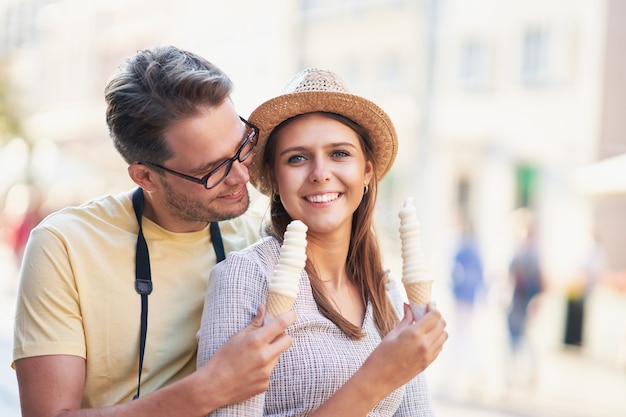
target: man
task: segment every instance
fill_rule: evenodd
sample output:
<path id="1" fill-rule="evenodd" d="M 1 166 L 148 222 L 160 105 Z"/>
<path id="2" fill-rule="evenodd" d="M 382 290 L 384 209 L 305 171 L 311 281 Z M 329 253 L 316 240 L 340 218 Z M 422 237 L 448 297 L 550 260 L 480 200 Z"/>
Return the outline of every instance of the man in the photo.
<path id="1" fill-rule="evenodd" d="M 195 374 L 195 341 L 207 279 L 217 257 L 211 248 L 208 222 L 237 218 L 222 224 L 225 250 L 234 250 L 258 239 L 259 219 L 239 216 L 248 208 L 246 154 L 230 159 L 244 141 L 254 140 L 255 130 L 240 120 L 229 97 L 233 85 L 221 71 L 197 56 L 171 48 L 157 48 L 137 54 L 106 86 L 107 120 L 115 146 L 128 164 L 129 175 L 143 190 L 144 205 L 142 223 L 149 251 L 154 292 L 148 296 L 150 309 L 140 390 L 147 394 L 166 384 L 168 388 L 131 402 L 138 379 L 138 341 L 141 301 L 133 287 L 138 226 L 130 194 L 104 197 L 77 208 L 69 208 L 53 215 L 33 231 L 24 260 L 16 320 L 15 363 L 24 415 L 54 415 L 64 410 L 98 407 L 127 402 L 109 412 L 121 415 L 157 415 L 171 408 L 178 415 L 202 415 L 221 404 L 239 401 L 266 388 L 267 379 L 279 354 L 289 346 L 290 340 L 281 333 L 295 318 L 289 314 L 263 328 L 261 316 L 223 350 L 222 357 Z M 209 172 L 203 185 L 167 172 L 161 165 L 201 177 Z M 189 393 L 200 389 L 205 392 L 193 402 Z"/>
<path id="2" fill-rule="evenodd" d="M 106 86 L 107 121 L 114 145 L 128 164 L 128 174 L 140 188 L 138 192 L 103 197 L 76 208 L 67 208 L 46 218 L 31 234 L 21 272 L 15 328 L 14 364 L 17 374 L 23 416 L 202 416 L 217 408 L 241 401 L 266 389 L 269 383 L 269 376 L 279 356 L 292 343 L 284 330 L 296 320 L 291 311 L 264 325 L 264 307 L 249 326 L 234 337 L 196 372 L 196 339 L 208 277 L 222 249 L 226 252 L 244 247 L 258 239 L 261 228 L 260 218 L 246 212 L 249 203 L 247 166 L 257 141 L 258 130 L 238 115 L 230 99 L 232 83 L 218 68 L 197 55 L 171 47 L 157 47 L 134 54 Z M 400 386 L 434 360 L 446 338 L 443 320 L 436 310 L 429 319 L 413 324 L 410 316 L 369 361 L 381 362 L 396 348 L 408 348 L 415 357 L 415 368 L 386 365 Z M 375 367 L 365 366 L 317 416 L 332 415 L 348 407 L 353 400 L 362 396 L 372 402 L 395 387 L 370 387 Z M 219 222 L 220 236 L 210 234 L 209 222 Z"/>

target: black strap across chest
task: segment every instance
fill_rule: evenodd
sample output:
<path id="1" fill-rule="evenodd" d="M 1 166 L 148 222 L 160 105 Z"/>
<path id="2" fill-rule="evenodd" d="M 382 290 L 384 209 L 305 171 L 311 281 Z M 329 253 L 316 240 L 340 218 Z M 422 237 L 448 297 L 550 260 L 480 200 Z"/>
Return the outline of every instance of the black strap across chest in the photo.
<path id="1" fill-rule="evenodd" d="M 139 356 L 138 381 L 137 392 L 133 399 L 139 398 L 144 355 L 146 342 L 148 318 L 148 295 L 152 292 L 153 288 L 151 277 L 149 254 L 147 243 L 144 236 L 142 226 L 142 217 L 144 202 L 143 190 L 139 187 L 133 193 L 132 199 L 134 211 L 136 215 L 139 228 L 136 247 L 135 289 L 141 297 L 141 320 L 140 337 Z M 219 226 L 217 222 L 211 222 L 209 227 L 210 231 L 211 239 L 218 263 L 225 259 L 225 252 Z"/>

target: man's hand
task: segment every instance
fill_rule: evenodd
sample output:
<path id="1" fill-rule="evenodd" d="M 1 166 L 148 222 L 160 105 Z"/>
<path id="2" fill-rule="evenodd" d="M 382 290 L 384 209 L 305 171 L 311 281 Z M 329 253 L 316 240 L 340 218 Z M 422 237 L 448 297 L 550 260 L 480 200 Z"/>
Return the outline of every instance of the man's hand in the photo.
<path id="1" fill-rule="evenodd" d="M 280 354 L 290 347 L 292 341 L 290 336 L 284 333 L 285 329 L 296 321 L 296 312 L 290 311 L 282 314 L 264 324 L 265 308 L 260 306 L 258 313 L 249 325 L 226 342 L 197 373 L 204 375 L 206 384 L 221 402 L 220 406 L 240 402 L 265 391 L 269 386 L 269 377 L 277 362 Z"/>

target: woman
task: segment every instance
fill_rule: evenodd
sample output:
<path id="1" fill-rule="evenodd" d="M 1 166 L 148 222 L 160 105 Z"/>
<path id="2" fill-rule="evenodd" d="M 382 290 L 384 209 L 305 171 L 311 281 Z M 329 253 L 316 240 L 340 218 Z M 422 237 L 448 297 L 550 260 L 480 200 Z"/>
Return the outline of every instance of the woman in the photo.
<path id="1" fill-rule="evenodd" d="M 249 118 L 260 129 L 259 142 L 250 167 L 251 182 L 263 193 L 271 196 L 269 237 L 243 251 L 233 253 L 214 269 L 206 300 L 199 337 L 199 365 L 203 363 L 232 335 L 249 323 L 259 305 L 267 302 L 268 284 L 278 260 L 280 247 L 286 227 L 294 218 L 307 224 L 307 262 L 299 281 L 299 293 L 293 307 L 298 316 L 297 322 L 286 330 L 293 340 L 292 347 L 282 354 L 270 380 L 269 391 L 239 404 L 221 409 L 210 415 L 223 416 L 279 416 L 309 415 L 321 406 L 354 375 L 386 336 L 393 335 L 403 308 L 403 297 L 398 285 L 387 277 L 382 265 L 380 249 L 372 229 L 372 222 L 378 182 L 389 170 L 397 152 L 397 136 L 389 117 L 375 103 L 348 93 L 342 81 L 332 72 L 309 69 L 298 74 L 287 87 L 286 93 L 259 106 Z M 385 397 L 369 406 L 371 416 L 426 416 L 434 414 L 424 375 L 419 374 L 406 385 L 385 393 Z M 435 357 L 447 336 L 441 327 L 432 343 Z M 404 358 L 408 368 L 412 365 L 410 358 Z M 353 416 L 360 405 L 356 404 Z"/>

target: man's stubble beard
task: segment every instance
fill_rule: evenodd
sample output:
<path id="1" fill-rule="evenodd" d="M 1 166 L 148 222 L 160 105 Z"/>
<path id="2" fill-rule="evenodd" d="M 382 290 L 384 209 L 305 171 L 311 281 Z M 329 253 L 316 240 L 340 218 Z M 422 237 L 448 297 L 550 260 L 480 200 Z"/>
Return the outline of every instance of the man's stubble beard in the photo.
<path id="1" fill-rule="evenodd" d="M 196 199 L 193 199 L 175 191 L 166 181 L 162 182 L 168 208 L 174 216 L 184 221 L 191 222 L 211 222 L 227 220 L 240 216 L 248 209 L 250 202 L 248 193 L 246 188 L 245 198 L 233 204 L 227 205 L 223 205 L 223 210 L 210 207 L 209 205 Z"/>

